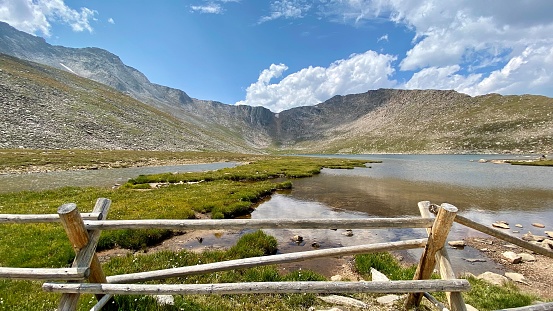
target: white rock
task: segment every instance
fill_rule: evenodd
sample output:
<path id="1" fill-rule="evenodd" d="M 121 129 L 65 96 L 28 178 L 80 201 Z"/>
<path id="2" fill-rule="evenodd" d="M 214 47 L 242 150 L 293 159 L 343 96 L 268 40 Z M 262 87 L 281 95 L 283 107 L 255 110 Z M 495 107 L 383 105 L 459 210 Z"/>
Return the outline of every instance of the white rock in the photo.
<path id="1" fill-rule="evenodd" d="M 536 261 L 536 259 L 533 255 L 526 253 L 519 253 L 516 255 L 520 256 L 523 262 L 531 262 Z"/>
<path id="2" fill-rule="evenodd" d="M 545 233 L 549 238 L 553 238 L 553 231 L 545 231 Z"/>
<path id="3" fill-rule="evenodd" d="M 496 222 L 492 223 L 492 226 L 497 228 L 506 229 L 510 229 L 509 225 L 503 222 Z"/>
<path id="4" fill-rule="evenodd" d="M 159 305 L 174 305 L 174 300 L 173 296 L 169 295 L 156 295 L 152 296 L 154 297 L 158 304 Z"/>
<path id="5" fill-rule="evenodd" d="M 389 295 L 388 295 L 377 298 L 377 302 L 380 304 L 390 304 L 400 299 L 400 296 L 392 294 L 391 294 Z"/>
<path id="6" fill-rule="evenodd" d="M 505 272 L 505 276 L 508 278 L 516 282 L 518 282 L 524 284 L 529 285 L 527 281 L 523 275 L 518 273 Z"/>
<path id="7" fill-rule="evenodd" d="M 355 307 L 360 308 L 367 308 L 368 306 L 367 304 L 359 300 L 347 297 L 336 295 L 332 295 L 328 296 L 319 296 L 318 298 L 328 303 Z"/>
<path id="8" fill-rule="evenodd" d="M 465 304 L 466 308 L 467 311 L 479 311 L 479 310 L 469 304 Z"/>
<path id="9" fill-rule="evenodd" d="M 379 271 L 373 268 L 371 268 L 371 273 L 372 281 L 389 281 L 389 278 L 385 275 Z"/>
<path id="10" fill-rule="evenodd" d="M 516 264 L 522 262 L 522 257 L 515 253 L 511 251 L 507 251 L 502 254 L 504 258 L 506 258 L 510 264 Z"/>
<path id="11" fill-rule="evenodd" d="M 331 281 L 342 281 L 342 276 L 340 275 L 335 275 L 331 277 Z"/>
<path id="12" fill-rule="evenodd" d="M 506 276 L 501 275 L 491 272 L 488 271 L 481 274 L 476 277 L 479 279 L 481 279 L 495 285 L 501 285 L 504 283 L 508 282 L 508 278 L 504 277 Z"/>
<path id="13" fill-rule="evenodd" d="M 448 244 L 453 247 L 464 247 L 466 246 L 466 242 L 462 240 L 457 240 L 459 241 L 448 241 Z"/>

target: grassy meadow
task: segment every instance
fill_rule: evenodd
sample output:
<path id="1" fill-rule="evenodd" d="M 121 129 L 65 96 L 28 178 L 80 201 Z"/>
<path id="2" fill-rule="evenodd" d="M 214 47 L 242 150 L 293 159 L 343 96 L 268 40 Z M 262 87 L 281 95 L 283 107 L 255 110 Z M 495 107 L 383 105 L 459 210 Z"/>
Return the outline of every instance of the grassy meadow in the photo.
<path id="1" fill-rule="evenodd" d="M 237 160 L 249 163 L 216 171 L 179 174 L 161 174 L 136 177 L 117 189 L 67 187 L 54 190 L 0 194 L 0 214 L 15 213 L 39 214 L 56 212 L 60 205 L 70 202 L 76 203 L 81 212 L 90 212 L 97 198 L 104 197 L 113 200 L 108 219 L 166 219 L 231 218 L 250 213 L 257 202 L 278 190 L 291 188 L 295 178 L 309 177 L 319 173 L 322 168 L 348 169 L 365 166 L 368 161 L 299 157 L 191 154 L 154 153 L 143 153 L 140 157 L 152 159 L 170 159 L 174 161 Z M 74 258 L 74 253 L 60 224 L 0 224 L 0 267 L 68 267 Z M 306 310 L 313 305 L 324 310 L 332 307 L 310 294 L 274 295 L 221 295 L 175 296 L 174 306 L 159 306 L 153 297 L 145 296 L 116 296 L 115 300 L 120 310 Z M 135 252 L 123 257 L 113 258 L 103 264 L 104 271 L 110 275 L 214 262 L 225 260 L 274 254 L 277 249 L 276 240 L 259 230 L 242 236 L 236 245 L 225 251 L 208 251 L 197 253 L 184 250 L 176 252 L 164 251 L 152 253 Z M 300 270 L 284 274 L 275 266 L 256 268 L 169 279 L 166 283 L 214 283 L 227 282 L 324 280 L 324 276 L 308 271 Z M 19 281 L 0 279 L 0 310 L 54 310 L 59 300 L 59 295 L 41 292 L 41 281 Z M 489 310 L 526 305 L 535 298 L 518 293 L 514 288 L 493 287 L 473 279 L 469 279 L 474 289 L 466 295 L 467 302 L 482 310 Z M 135 250 L 143 250 L 173 235 L 173 230 L 119 230 L 103 232 L 98 246 L 99 250 L 120 247 Z M 368 254 L 355 257 L 356 270 L 366 279 L 370 279 L 370 267 L 374 267 L 395 279 L 411 279 L 414 272 L 414 267 L 403 267 L 388 254 Z M 84 161 L 109 164 L 120 161 L 108 152 L 88 151 L 90 160 L 86 160 L 87 151 L 29 151 L 30 157 L 44 155 L 43 165 L 50 165 L 55 169 L 66 169 L 66 165 L 56 157 L 61 154 L 72 155 L 80 154 L 79 159 L 72 160 L 71 167 L 83 165 Z M 4 167 L 20 167 L 38 164 L 24 156 L 17 157 L 12 154 Z M 89 310 L 96 302 L 90 294 L 80 298 L 79 310 Z M 376 295 L 354 294 L 353 297 L 376 304 Z M 492 295 L 498 298 L 489 305 L 482 305 L 482 295 Z M 137 153 L 130 152 L 125 162 L 138 164 Z M 48 161 L 48 154 L 55 158 Z M 0 153 L 1 160 L 6 153 Z"/>

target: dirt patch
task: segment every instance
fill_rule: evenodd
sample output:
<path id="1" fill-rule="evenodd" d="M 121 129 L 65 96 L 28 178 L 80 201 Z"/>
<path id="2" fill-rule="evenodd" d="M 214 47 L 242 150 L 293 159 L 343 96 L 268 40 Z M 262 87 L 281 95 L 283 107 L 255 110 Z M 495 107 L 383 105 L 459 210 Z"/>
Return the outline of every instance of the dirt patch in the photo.
<path id="1" fill-rule="evenodd" d="M 470 238 L 466 240 L 468 245 L 481 251 L 485 257 L 503 266 L 508 271 L 516 272 L 522 274 L 526 278 L 528 285 L 520 283 L 515 284 L 524 292 L 538 295 L 543 298 L 548 299 L 553 299 L 553 292 L 550 287 L 553 282 L 553 258 L 548 257 L 538 254 L 534 254 L 530 251 L 498 239 L 489 237 L 490 238 Z M 502 254 L 507 251 L 512 251 L 516 253 L 528 253 L 535 257 L 536 261 L 523 262 L 515 264 L 510 263 Z"/>

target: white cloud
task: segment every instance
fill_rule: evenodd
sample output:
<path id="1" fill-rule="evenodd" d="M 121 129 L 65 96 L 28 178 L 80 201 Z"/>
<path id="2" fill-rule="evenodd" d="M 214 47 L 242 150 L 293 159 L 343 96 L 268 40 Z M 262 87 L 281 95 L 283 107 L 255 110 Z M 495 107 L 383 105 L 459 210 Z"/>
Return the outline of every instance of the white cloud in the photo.
<path id="1" fill-rule="evenodd" d="M 527 48 L 520 54 L 510 59 L 508 63 L 503 68 L 494 71 L 488 76 L 472 87 L 466 90 L 467 93 L 474 94 L 500 93 L 503 94 L 544 94 L 552 97 L 551 85 L 553 85 L 553 46 L 547 46 L 531 46 Z"/>
<path id="2" fill-rule="evenodd" d="M 109 18 L 108 21 L 108 23 L 113 24 L 115 24 L 115 22 L 113 18 Z"/>
<path id="3" fill-rule="evenodd" d="M 257 81 L 249 86 L 246 91 L 246 99 L 237 103 L 252 106 L 263 106 L 273 111 L 277 112 L 299 106 L 315 105 L 337 95 L 365 92 L 371 89 L 396 86 L 396 82 L 388 78 L 394 73 L 391 63 L 397 58 L 393 56 L 372 51 L 368 51 L 362 54 L 353 54 L 347 59 L 338 60 L 326 67 L 308 67 L 284 77 L 277 83 L 270 84 L 272 79 L 279 78 L 288 67 L 283 64 L 276 65 L 272 64 L 269 68 L 262 71 Z"/>
<path id="4" fill-rule="evenodd" d="M 34 34 L 40 32 L 46 36 L 50 36 L 51 23 L 60 23 L 70 25 L 73 30 L 77 32 L 86 31 L 92 32 L 93 29 L 89 22 L 95 19 L 97 11 L 84 7 L 77 10 L 71 8 L 65 4 L 63 0 L 0 0 L 0 20 L 4 21 L 8 23 L 19 30 Z"/>
<path id="5" fill-rule="evenodd" d="M 302 18 L 305 14 L 312 6 L 304 0 L 278 0 L 272 2 L 270 8 L 272 14 L 265 16 L 261 17 L 258 22 L 259 24 L 273 20 L 281 18 L 287 18 L 285 19 L 294 18 Z"/>
<path id="6" fill-rule="evenodd" d="M 223 11 L 223 9 L 219 4 L 215 3 L 209 3 L 205 5 L 195 6 L 191 6 L 192 11 L 201 13 L 212 14 L 221 14 Z"/>
<path id="7" fill-rule="evenodd" d="M 481 79 L 481 74 L 472 74 L 467 77 L 456 73 L 462 68 L 458 65 L 451 65 L 453 66 L 441 67 L 432 67 L 423 69 L 415 73 L 409 81 L 403 86 L 408 89 L 446 89 L 444 90 L 454 89 L 463 92 L 467 92 L 467 89 L 471 87 Z"/>
<path id="8" fill-rule="evenodd" d="M 384 41 L 388 42 L 389 41 L 388 34 L 386 34 L 377 39 L 377 42 Z"/>
<path id="9" fill-rule="evenodd" d="M 413 77 L 401 87 L 410 88 L 422 88 L 453 89 L 475 95 L 493 92 L 508 94 L 532 93 L 553 96 L 553 89 L 546 86 L 552 83 L 553 65 L 551 61 L 553 52 L 553 0 L 517 0 L 485 1 L 463 0 L 454 1 L 432 0 L 327 0 L 319 7 L 322 15 L 333 21 L 354 25 L 384 20 L 394 22 L 409 29 L 415 33 L 412 42 L 412 47 L 403 55 L 397 55 L 400 60 L 399 69 L 403 71 L 414 71 Z"/>

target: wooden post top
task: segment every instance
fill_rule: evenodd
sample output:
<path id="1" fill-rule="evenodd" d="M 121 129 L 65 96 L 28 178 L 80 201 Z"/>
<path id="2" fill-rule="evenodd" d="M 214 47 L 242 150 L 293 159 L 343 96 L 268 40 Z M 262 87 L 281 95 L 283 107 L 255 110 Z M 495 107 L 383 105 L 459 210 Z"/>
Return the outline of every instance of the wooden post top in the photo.
<path id="1" fill-rule="evenodd" d="M 447 203 L 442 203 L 441 206 L 441 208 L 447 211 L 452 213 L 456 213 L 458 212 L 458 208 L 451 204 Z"/>
<path id="2" fill-rule="evenodd" d="M 75 203 L 66 203 L 57 208 L 59 209 L 57 210 L 58 214 L 63 215 L 68 214 L 74 211 L 77 207 Z"/>

